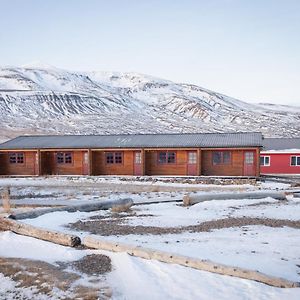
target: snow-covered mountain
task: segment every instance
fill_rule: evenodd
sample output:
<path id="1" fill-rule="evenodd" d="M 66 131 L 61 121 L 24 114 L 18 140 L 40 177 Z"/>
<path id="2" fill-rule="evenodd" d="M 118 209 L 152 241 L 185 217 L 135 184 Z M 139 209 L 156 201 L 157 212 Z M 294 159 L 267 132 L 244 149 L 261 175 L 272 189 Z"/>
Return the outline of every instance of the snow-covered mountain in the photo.
<path id="1" fill-rule="evenodd" d="M 249 104 L 209 90 L 190 84 L 180 84 L 150 76 L 133 73 L 99 72 L 71 72 L 48 66 L 36 65 L 32 66 L 0 68 L 0 141 L 22 134 L 39 134 L 43 133 L 60 134 L 66 133 L 79 134 L 174 132 L 211 132 L 234 131 L 261 131 L 267 136 L 300 136 L 300 107 L 279 106 L 266 104 L 258 105 Z"/>

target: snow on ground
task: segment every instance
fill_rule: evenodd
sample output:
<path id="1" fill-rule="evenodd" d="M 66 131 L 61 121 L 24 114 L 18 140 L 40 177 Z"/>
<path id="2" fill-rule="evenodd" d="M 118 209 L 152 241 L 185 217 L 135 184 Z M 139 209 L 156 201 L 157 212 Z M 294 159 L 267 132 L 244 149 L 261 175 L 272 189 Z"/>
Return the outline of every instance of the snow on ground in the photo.
<path id="1" fill-rule="evenodd" d="M 149 261 L 131 257 L 126 254 L 119 253 L 111 255 L 116 271 L 111 274 L 108 279 L 110 281 L 115 292 L 112 299 L 142 299 L 147 300 L 176 299 L 180 300 L 185 299 L 206 299 L 210 300 L 219 299 L 243 300 L 252 299 L 262 299 L 266 300 L 273 299 L 282 299 L 286 297 L 290 300 L 295 299 L 299 299 L 300 293 L 300 289 L 279 289 L 255 282 L 211 273 L 192 269 L 173 264 L 166 264 L 156 261 Z"/>
<path id="2" fill-rule="evenodd" d="M 295 198 L 287 202 L 278 201 L 272 198 L 268 197 L 263 199 L 223 200 L 214 200 L 202 202 L 189 207 L 183 207 L 180 203 L 172 202 L 142 205 L 136 205 L 131 208 L 137 217 L 134 218 L 130 217 L 126 218 L 126 224 L 133 226 L 141 225 L 142 226 L 173 227 L 192 225 L 198 224 L 202 222 L 220 219 L 228 217 L 241 217 L 245 216 L 260 217 L 268 217 L 276 219 L 283 219 L 298 220 L 300 215 L 300 198 Z M 110 216 L 110 211 L 96 211 L 92 212 L 77 212 L 73 213 L 63 212 L 55 212 L 43 215 L 33 219 L 27 219 L 21 221 L 35 226 L 56 230 L 65 230 L 64 225 L 75 222 L 79 220 L 86 220 L 91 217 L 96 215 L 100 216 Z"/>
<path id="3" fill-rule="evenodd" d="M 300 281 L 299 268 L 295 266 L 300 264 L 300 231 L 289 227 L 279 228 L 273 228 L 265 226 L 244 226 L 238 227 L 221 229 L 210 232 L 202 232 L 152 235 L 148 234 L 138 235 L 131 234 L 122 236 L 110 236 L 101 238 L 142 246 L 215 261 L 222 263 L 258 270 L 272 275 Z M 132 210 L 137 216 L 126 216 L 123 224 L 133 226 L 153 226 L 162 228 L 195 225 L 208 221 L 234 217 L 250 216 L 255 217 L 266 217 L 274 219 L 284 219 L 299 220 L 300 212 L 300 199 L 296 198 L 284 203 L 271 198 L 246 200 L 215 200 L 203 202 L 189 207 L 183 207 L 175 203 L 164 203 L 133 206 Z M 113 218 L 109 210 L 99 212 L 79 212 L 73 213 L 59 212 L 43 215 L 37 218 L 23 220 L 25 223 L 54 230 L 63 231 L 83 236 L 89 233 L 66 229 L 64 225 L 80 220 L 84 221 L 93 216 L 105 216 L 109 218 Z"/>
<path id="4" fill-rule="evenodd" d="M 246 280 L 204 272 L 181 266 L 140 259 L 126 254 L 92 250 L 78 250 L 6 232 L 0 232 L 0 257 L 18 257 L 32 259 L 38 259 L 49 262 L 77 260 L 90 253 L 102 253 L 111 257 L 114 270 L 107 275 L 107 282 L 113 289 L 113 299 L 267 299 L 300 299 L 300 289 L 280 289 Z M 137 234 L 104 236 L 100 238 L 153 248 L 199 258 L 261 271 L 268 274 L 300 282 L 300 230 L 288 227 L 276 228 L 257 225 L 226 228 L 204 232 L 185 232 L 173 234 Z M 10 184 L 12 192 L 17 198 L 11 201 L 51 205 L 62 203 L 78 204 L 83 202 L 130 197 L 136 204 L 156 200 L 180 200 L 186 192 L 186 188 L 193 188 L 192 193 L 218 192 L 232 190 L 237 192 L 247 190 L 287 190 L 291 185 L 271 182 L 258 183 L 257 185 L 240 185 L 234 186 L 210 185 L 163 182 L 155 182 L 123 181 L 119 178 L 100 178 L 53 177 L 49 178 L 0 178 L 0 188 Z M 276 219 L 300 220 L 300 198 L 290 198 L 286 201 L 278 201 L 269 197 L 264 199 L 246 200 L 218 200 L 206 201 L 186 208 L 177 203 L 140 204 L 132 207 L 132 215 L 128 214 L 123 217 L 124 225 L 165 228 L 195 225 L 208 221 L 245 216 Z M 64 227 L 68 224 L 86 220 L 93 216 L 101 216 L 109 220 L 114 218 L 110 211 L 98 211 L 94 212 L 57 212 L 46 214 L 34 219 L 23 220 L 22 222 L 49 229 L 73 233 L 82 237 L 88 234 Z M 0 294 L 7 289 L 17 290 L 14 281 L 1 275 Z M 170 190 L 142 190 L 137 192 L 129 189 L 132 185 L 165 188 L 170 188 Z M 114 186 L 125 187 L 125 191 L 115 190 L 109 191 Z M 30 292 L 24 289 L 24 293 Z"/>
<path id="5" fill-rule="evenodd" d="M 124 253 L 112 253 L 104 251 L 98 251 L 76 250 L 27 237 L 22 237 L 11 233 L 3 232 L 0 235 L 0 256 L 9 257 L 25 257 L 35 259 L 44 259 L 49 262 L 69 260 L 70 256 L 64 256 L 70 251 L 71 258 L 76 259 L 90 252 L 109 255 L 112 260 L 113 267 L 113 271 L 107 275 L 107 283 L 112 287 L 113 293 L 112 299 L 143 299 L 147 300 L 164 299 L 233 299 L 278 299 L 287 298 L 293 300 L 299 299 L 300 293 L 300 289 L 282 289 L 272 287 L 252 281 L 214 274 L 189 268 L 171 264 L 166 264 L 156 261 L 150 260 L 150 261 L 130 256 Z M 0 295 L 6 292 L 12 291 L 22 293 L 30 298 L 33 293 L 30 289 L 18 290 L 15 283 L 10 279 L 0 274 L 1 283 L 0 286 Z M 27 245 L 32 244 L 31 249 L 25 246 L 24 250 L 20 251 L 20 245 Z M 37 299 L 54 299 L 50 297 L 36 298 Z M 9 244 L 13 244 L 16 247 L 10 247 Z M 78 252 L 75 256 L 73 251 Z M 15 299 L 12 297 L 6 299 Z"/>
<path id="6" fill-rule="evenodd" d="M 41 241 L 37 239 L 29 237 L 18 235 L 7 231 L 0 233 L 0 257 L 16 257 L 28 259 L 45 261 L 49 263 L 53 263 L 59 261 L 72 261 L 77 260 L 88 254 L 89 254 L 90 250 L 79 251 L 73 248 L 66 247 L 58 245 L 45 241 Z"/>
<path id="7" fill-rule="evenodd" d="M 1 272 L 0 274 L 0 299 L 7 300 L 23 299 L 46 300 L 56 300 L 61 298 L 62 299 L 72 296 L 72 293 L 68 292 L 64 292 L 57 290 L 55 292 L 55 296 L 48 296 L 40 294 L 38 294 L 38 292 L 37 288 L 33 287 L 19 287 L 17 283 L 8 277 L 4 276 Z"/>
<path id="8" fill-rule="evenodd" d="M 234 184 L 223 185 L 217 184 L 206 184 L 192 183 L 196 180 L 183 176 L 178 177 L 178 181 L 172 176 L 163 176 L 159 177 L 153 176 L 140 180 L 132 176 L 51 176 L 49 177 L 27 177 L 5 178 L 0 178 L 0 186 L 24 186 L 28 187 L 32 186 L 36 187 L 41 186 L 41 187 L 73 186 L 77 186 L 81 187 L 86 186 L 94 186 L 98 184 L 104 184 L 131 185 L 154 186 L 188 187 L 204 189 L 208 188 L 211 189 L 234 189 L 232 188 L 241 189 L 254 189 L 253 185 L 249 184 L 242 184 L 244 185 Z M 190 183 L 183 182 L 185 177 Z"/>
<path id="9" fill-rule="evenodd" d="M 103 239 L 137 245 L 145 247 L 193 257 L 202 259 L 206 259 L 226 265 L 235 266 L 259 271 L 264 273 L 270 275 L 296 281 L 300 281 L 299 269 L 300 259 L 300 234 L 299 229 L 283 228 L 272 228 L 261 226 L 246 226 L 241 228 L 229 228 L 210 231 L 212 232 L 153 235 L 135 235 L 102 237 Z"/>

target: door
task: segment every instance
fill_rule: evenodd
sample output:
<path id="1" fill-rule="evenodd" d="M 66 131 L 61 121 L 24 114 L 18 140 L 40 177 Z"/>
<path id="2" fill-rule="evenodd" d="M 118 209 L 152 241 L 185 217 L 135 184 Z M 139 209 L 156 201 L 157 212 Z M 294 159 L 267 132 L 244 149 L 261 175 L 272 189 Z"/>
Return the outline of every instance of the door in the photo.
<path id="1" fill-rule="evenodd" d="M 83 174 L 81 175 L 89 175 L 89 154 L 86 150 L 84 153 L 83 151 L 83 172 L 82 172 Z"/>
<path id="2" fill-rule="evenodd" d="M 244 176 L 255 176 L 256 174 L 256 170 L 255 155 L 255 151 L 245 151 L 244 154 Z"/>
<path id="3" fill-rule="evenodd" d="M 197 174 L 197 152 L 195 151 L 188 151 L 188 156 L 187 171 L 187 175 L 192 176 L 196 176 Z"/>
<path id="4" fill-rule="evenodd" d="M 142 155 L 141 151 L 135 151 L 134 154 L 134 175 L 139 176 L 143 175 L 142 174 Z"/>

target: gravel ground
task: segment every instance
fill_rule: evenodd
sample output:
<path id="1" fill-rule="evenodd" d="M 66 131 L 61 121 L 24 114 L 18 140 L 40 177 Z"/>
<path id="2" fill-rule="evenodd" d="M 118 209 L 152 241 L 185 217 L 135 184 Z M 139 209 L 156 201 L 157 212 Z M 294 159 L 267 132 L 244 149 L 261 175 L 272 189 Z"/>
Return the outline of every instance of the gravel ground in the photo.
<path id="1" fill-rule="evenodd" d="M 235 218 L 227 218 L 205 222 L 195 225 L 176 227 L 166 227 L 144 226 L 131 226 L 126 224 L 126 218 L 118 216 L 119 217 L 111 217 L 108 219 L 92 220 L 82 221 L 80 220 L 74 223 L 68 225 L 69 228 L 81 231 L 85 231 L 90 233 L 104 236 L 119 235 L 140 234 L 138 235 L 147 234 L 157 235 L 166 234 L 176 234 L 184 232 L 207 232 L 213 230 L 234 227 L 239 227 L 253 225 L 262 225 L 272 227 L 281 227 L 286 226 L 294 228 L 300 228 L 300 221 L 294 221 L 282 219 L 258 218 L 247 217 Z"/>
<path id="2" fill-rule="evenodd" d="M 80 272 L 89 275 L 101 275 L 105 273 L 110 272 L 112 267 L 111 264 L 111 260 L 108 256 L 99 254 L 93 254 L 91 255 L 87 255 L 81 259 L 77 261 L 72 262 L 71 265 L 73 267 Z"/>

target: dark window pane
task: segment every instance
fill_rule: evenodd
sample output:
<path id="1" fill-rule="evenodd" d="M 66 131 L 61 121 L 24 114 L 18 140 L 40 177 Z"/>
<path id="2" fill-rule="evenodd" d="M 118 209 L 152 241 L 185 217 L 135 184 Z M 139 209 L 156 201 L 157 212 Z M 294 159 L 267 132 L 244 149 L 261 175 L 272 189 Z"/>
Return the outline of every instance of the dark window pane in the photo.
<path id="1" fill-rule="evenodd" d="M 9 156 L 9 161 L 12 165 L 13 164 L 17 163 L 16 154 L 17 153 L 10 153 Z"/>
<path id="2" fill-rule="evenodd" d="M 225 151 L 224 153 L 223 151 L 223 163 L 226 164 L 230 164 L 231 162 L 231 153 L 229 151 Z"/>
<path id="3" fill-rule="evenodd" d="M 72 153 L 65 153 L 65 163 L 67 164 L 71 164 L 72 162 Z"/>
<path id="4" fill-rule="evenodd" d="M 176 159 L 174 158 L 176 157 L 175 152 L 168 152 L 168 163 L 175 163 Z"/>
<path id="5" fill-rule="evenodd" d="M 158 161 L 160 164 L 166 163 L 167 161 L 167 153 L 165 152 L 159 152 L 159 156 Z"/>
<path id="6" fill-rule="evenodd" d="M 122 163 L 122 153 L 120 152 L 116 152 L 115 155 L 115 163 L 120 164 Z"/>
<path id="7" fill-rule="evenodd" d="M 300 156 L 297 156 L 297 161 L 296 162 L 297 166 L 300 166 Z"/>
<path id="8" fill-rule="evenodd" d="M 214 165 L 221 164 L 221 152 L 213 152 L 213 163 Z"/>
<path id="9" fill-rule="evenodd" d="M 269 166 L 270 164 L 270 157 L 269 156 L 265 156 L 265 166 Z"/>
<path id="10" fill-rule="evenodd" d="M 24 163 L 24 157 L 23 153 L 17 153 L 17 163 L 22 164 Z"/>
<path id="11" fill-rule="evenodd" d="M 114 154 L 112 153 L 106 153 L 106 163 L 109 164 L 113 164 L 114 162 Z"/>
<path id="12" fill-rule="evenodd" d="M 296 156 L 292 156 L 291 159 L 291 165 L 294 166 L 296 165 Z"/>
<path id="13" fill-rule="evenodd" d="M 59 164 L 63 164 L 64 162 L 64 153 L 60 152 L 56 154 L 57 159 L 57 163 Z"/>
<path id="14" fill-rule="evenodd" d="M 260 159 L 260 165 L 263 166 L 264 166 L 264 158 L 266 157 L 261 156 Z"/>

